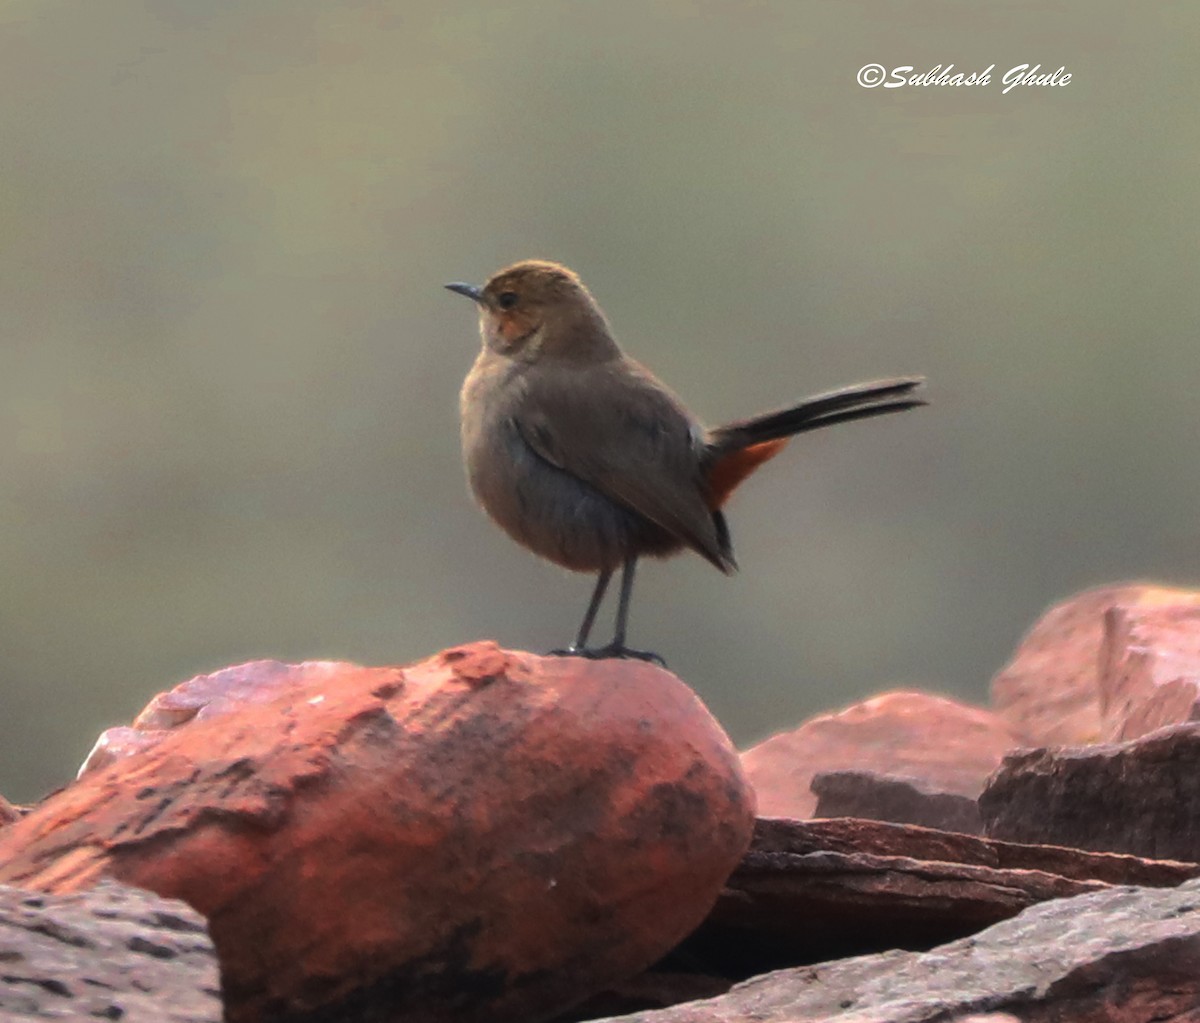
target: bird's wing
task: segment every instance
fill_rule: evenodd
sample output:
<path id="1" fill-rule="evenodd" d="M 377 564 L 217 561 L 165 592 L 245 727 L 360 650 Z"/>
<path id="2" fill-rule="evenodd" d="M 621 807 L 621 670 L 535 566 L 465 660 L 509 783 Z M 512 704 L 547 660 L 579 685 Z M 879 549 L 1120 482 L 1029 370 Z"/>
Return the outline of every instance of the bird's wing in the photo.
<path id="1" fill-rule="evenodd" d="M 539 365 L 514 416 L 522 437 L 541 458 L 601 491 L 607 496 L 657 524 L 726 572 L 734 567 L 727 536 L 719 527 L 707 502 L 696 439 L 701 432 L 679 401 L 647 372 L 626 359 L 581 370 Z"/>

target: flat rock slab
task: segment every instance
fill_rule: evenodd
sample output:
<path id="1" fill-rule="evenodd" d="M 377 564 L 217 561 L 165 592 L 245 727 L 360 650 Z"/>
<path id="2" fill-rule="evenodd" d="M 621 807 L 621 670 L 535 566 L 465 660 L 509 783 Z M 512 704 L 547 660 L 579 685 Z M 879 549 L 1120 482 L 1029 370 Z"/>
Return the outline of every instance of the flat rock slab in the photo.
<path id="1" fill-rule="evenodd" d="M 1194 1023 L 1200 1020 L 1200 881 L 1193 880 L 1173 889 L 1116 887 L 1037 905 L 976 935 L 923 953 L 896 951 L 769 973 L 738 985 L 719 997 L 621 1017 L 622 1023 L 911 1023 L 961 1023 L 975 1013 L 992 1022 L 996 1013 L 1011 1014 L 1022 1023 Z"/>
<path id="2" fill-rule="evenodd" d="M 6 1021 L 46 1019 L 87 1021 L 114 1020 L 129 1023 L 218 1023 L 222 1018 L 217 959 L 202 917 L 180 901 L 162 898 L 147 891 L 107 882 L 88 892 L 65 896 L 53 896 L 0 886 L 0 1019 Z"/>
<path id="3" fill-rule="evenodd" d="M 1013 843 L 947 832 L 916 826 L 906 826 L 868 820 L 840 819 L 799 821 L 786 819 L 758 818 L 751 847 L 743 863 L 749 863 L 757 854 L 825 852 L 856 853 L 978 865 L 1010 870 L 1035 870 L 1081 880 L 1100 880 L 1114 885 L 1173 886 L 1200 875 L 1200 864 L 1141 858 L 1129 855 L 1090 852 L 1047 845 Z"/>
<path id="4" fill-rule="evenodd" d="M 703 972 L 741 979 L 765 970 L 897 948 L 919 950 L 972 934 L 1041 902 L 1130 883 L 1171 887 L 1200 874 L 1200 866 L 993 841 L 917 827 L 851 819 L 809 820 L 759 819 L 751 847 L 704 924 L 683 946 L 684 960 Z"/>
<path id="5" fill-rule="evenodd" d="M 1008 841 L 1049 843 L 1085 849 L 1121 852 L 1139 856 L 1200 862 L 1200 723 L 1174 725 L 1124 743 L 1018 751 L 1008 756 L 979 801 L 988 835 Z"/>

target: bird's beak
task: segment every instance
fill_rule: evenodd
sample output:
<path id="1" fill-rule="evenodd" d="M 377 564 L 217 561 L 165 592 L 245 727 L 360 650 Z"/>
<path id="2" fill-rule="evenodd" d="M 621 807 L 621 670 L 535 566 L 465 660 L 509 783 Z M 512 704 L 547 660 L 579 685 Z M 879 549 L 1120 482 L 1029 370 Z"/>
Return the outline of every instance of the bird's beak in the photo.
<path id="1" fill-rule="evenodd" d="M 483 296 L 482 289 L 477 286 L 461 282 L 453 282 L 445 285 L 446 289 L 469 298 L 478 303 L 481 303 Z"/>

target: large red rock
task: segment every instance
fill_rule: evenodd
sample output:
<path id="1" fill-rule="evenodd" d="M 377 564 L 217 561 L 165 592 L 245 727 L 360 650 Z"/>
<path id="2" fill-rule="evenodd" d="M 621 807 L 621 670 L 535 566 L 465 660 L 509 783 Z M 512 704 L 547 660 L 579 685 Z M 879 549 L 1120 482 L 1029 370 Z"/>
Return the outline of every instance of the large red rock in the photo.
<path id="1" fill-rule="evenodd" d="M 916 779 L 928 793 L 942 792 L 974 798 L 980 792 L 988 775 L 998 766 L 1005 752 L 1021 743 L 1019 735 L 994 713 L 944 697 L 913 691 L 885 693 L 836 713 L 817 716 L 794 730 L 775 735 L 742 754 L 746 773 L 757 790 L 760 813 L 769 816 L 802 818 L 813 816 L 817 800 L 810 787 L 817 772 L 856 770 Z"/>
<path id="2" fill-rule="evenodd" d="M 1114 712 L 1105 707 L 1101 683 L 1101 651 L 1105 640 L 1106 616 L 1113 607 L 1143 609 L 1200 604 L 1200 593 L 1144 583 L 1128 583 L 1092 589 L 1076 595 L 1048 610 L 1026 635 L 1010 663 L 992 681 L 992 703 L 998 713 L 1007 720 L 1012 729 L 1025 737 L 1027 746 L 1074 745 L 1100 741 L 1115 734 Z"/>
<path id="3" fill-rule="evenodd" d="M 1129 740 L 1164 726 L 1200 718 L 1200 605 L 1186 603 L 1161 606 L 1117 606 L 1109 609 L 1104 618 L 1104 636 L 1100 654 L 1100 703 L 1109 739 Z"/>
<path id="4" fill-rule="evenodd" d="M 405 669 L 326 664 L 289 667 L 266 661 L 196 681 L 150 716 L 153 741 L 131 743 L 23 819 L 0 832 L 0 881 L 56 893 L 85 889 L 107 875 L 185 901 L 207 916 L 220 961 L 229 1021 L 247 1023 L 277 1015 L 310 1020 L 537 1020 L 649 965 L 701 922 L 750 840 L 754 799 L 725 734 L 687 687 L 662 669 L 640 663 L 549 658 L 507 652 L 487 643 L 452 650 Z"/>

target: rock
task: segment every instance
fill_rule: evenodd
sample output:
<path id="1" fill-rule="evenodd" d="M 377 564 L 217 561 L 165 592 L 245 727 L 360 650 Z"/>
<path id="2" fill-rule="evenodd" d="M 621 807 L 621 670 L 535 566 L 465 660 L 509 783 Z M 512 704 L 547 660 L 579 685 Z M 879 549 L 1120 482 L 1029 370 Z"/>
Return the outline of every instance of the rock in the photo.
<path id="1" fill-rule="evenodd" d="M 1161 727 L 1200 718 L 1200 605 L 1177 604 L 1154 607 L 1111 607 L 1104 617 L 1104 635 L 1100 656 L 1100 705 L 1110 739 L 1123 740 L 1135 738 Z"/>
<path id="2" fill-rule="evenodd" d="M 954 1023 L 1022 1023 L 1018 1018 L 1008 1013 L 990 1013 L 978 1014 L 973 1013 L 968 1016 L 959 1016 L 955 1018 Z"/>
<path id="3" fill-rule="evenodd" d="M 1045 843 L 1164 859 L 1200 861 L 1200 723 L 1171 726 L 1125 743 L 1019 751 L 1008 756 L 979 800 L 987 835 L 1009 841 Z"/>
<path id="4" fill-rule="evenodd" d="M 567 1013 L 555 1019 L 553 1023 L 582 1023 L 599 1017 L 667 1007 L 725 993 L 733 984 L 728 979 L 700 974 L 653 970 L 625 981 L 593 996 Z"/>
<path id="5" fill-rule="evenodd" d="M 1111 721 L 1102 720 L 1099 674 L 1101 645 L 1104 635 L 1106 613 L 1113 607 L 1149 608 L 1200 603 L 1200 593 L 1141 583 L 1129 583 L 1088 590 L 1049 609 L 1024 638 L 1012 661 L 992 680 L 992 705 L 1015 732 L 1025 737 L 1024 746 L 1073 745 L 1098 741 L 1113 734 Z"/>
<path id="6" fill-rule="evenodd" d="M 1024 1023 L 1193 1023 L 1200 1019 L 1200 879 L 1169 889 L 1118 887 L 1042 903 L 970 937 L 924 952 L 895 951 L 771 973 L 741 983 L 720 997 L 622 1017 L 623 1023 L 848 1023 L 962 1023 L 962 1016 L 1009 1013 Z"/>
<path id="7" fill-rule="evenodd" d="M 1021 744 L 1020 736 L 992 712 L 921 692 L 898 691 L 878 696 L 837 713 L 818 716 L 792 731 L 773 736 L 741 755 L 747 775 L 757 791 L 760 812 L 769 816 L 804 818 L 813 815 L 817 800 L 809 788 L 815 773 L 842 770 L 871 771 L 916 779 L 931 791 L 974 798 L 1008 749 Z"/>
<path id="8" fill-rule="evenodd" d="M 924 828 L 852 819 L 798 821 L 759 819 L 750 851 L 730 878 L 711 915 L 681 949 L 686 962 L 705 973 L 741 979 L 767 970 L 898 948 L 921 950 L 968 935 L 1012 916 L 1038 902 L 1122 884 L 1170 886 L 1200 875 L 1200 865 L 1157 861 L 1000 842 Z"/>
<path id="9" fill-rule="evenodd" d="M 209 702 L 153 744 L 85 776 L 0 834 L 0 880 L 48 891 L 78 891 L 108 875 L 186 901 L 206 916 L 220 959 L 228 1020 L 243 1023 L 284 1015 L 290 1020 L 541 1020 L 650 965 L 702 921 L 750 839 L 754 801 L 728 739 L 690 690 L 671 674 L 644 663 L 534 657 L 483 643 L 452 650 L 408 668 L 243 666 L 225 677 L 276 688 L 265 700 Z M 223 690 L 217 677 L 188 688 Z"/>
<path id="10" fill-rule="evenodd" d="M 1200 864 L 1186 862 L 1149 860 L 1130 855 L 1088 852 L 1069 848 L 1012 843 L 926 828 L 852 819 L 797 821 L 793 820 L 761 818 L 756 823 L 752 844 L 742 864 L 750 863 L 759 854 L 827 852 L 898 857 L 915 860 L 979 865 L 1004 870 L 1033 870 L 1079 880 L 1098 880 L 1112 885 L 1173 886 L 1200 875 Z M 730 879 L 731 887 L 739 876 L 736 872 Z"/>
<path id="11" fill-rule="evenodd" d="M 202 918 L 185 904 L 134 888 L 106 882 L 85 893 L 63 896 L 42 895 L 0 885 L 0 1015 L 3 1019 L 118 1020 L 140 1023 L 217 1023 L 222 1019 L 217 960 Z"/>
<path id="12" fill-rule="evenodd" d="M 962 795 L 937 791 L 920 780 L 866 771 L 834 771 L 815 774 L 811 787 L 818 800 L 813 816 L 817 818 L 851 817 L 917 825 L 968 834 L 979 834 L 983 829 L 975 799 Z"/>
<path id="13" fill-rule="evenodd" d="M 315 661 L 292 665 L 273 660 L 260 660 L 230 667 L 210 674 L 197 676 L 155 696 L 130 726 L 117 726 L 102 733 L 78 772 L 80 776 L 154 747 L 172 732 L 195 720 L 209 720 L 244 708 L 249 705 L 268 702 L 299 686 L 316 685 L 363 669 L 347 662 Z"/>

